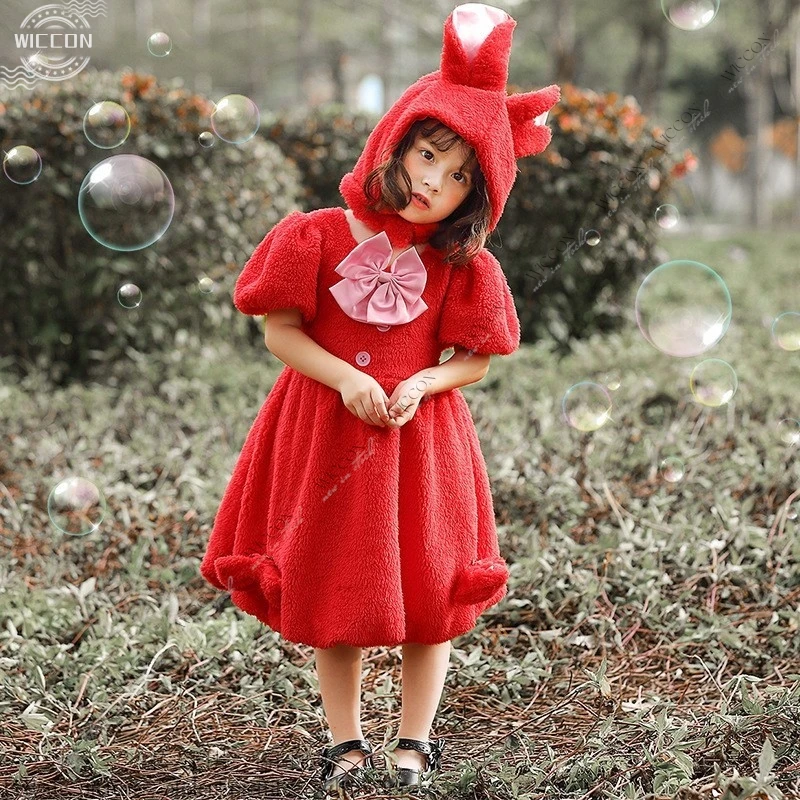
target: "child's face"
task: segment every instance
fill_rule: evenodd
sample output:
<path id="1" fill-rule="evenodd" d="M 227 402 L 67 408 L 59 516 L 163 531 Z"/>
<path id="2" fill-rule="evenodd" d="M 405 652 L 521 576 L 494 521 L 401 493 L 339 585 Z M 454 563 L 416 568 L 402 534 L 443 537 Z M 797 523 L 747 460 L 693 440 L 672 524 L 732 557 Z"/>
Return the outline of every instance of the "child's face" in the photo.
<path id="1" fill-rule="evenodd" d="M 449 152 L 442 152 L 433 143 L 418 134 L 414 143 L 404 156 L 402 162 L 410 177 L 412 198 L 407 206 L 398 212 L 400 216 L 409 221 L 419 223 L 429 223 L 441 221 L 446 218 L 466 199 L 472 188 L 471 175 L 460 172 L 459 167 L 465 160 L 466 154 L 461 147 L 452 147 Z M 413 193 L 418 193 L 428 198 L 429 204 L 427 208 L 420 208 L 413 199 Z"/>

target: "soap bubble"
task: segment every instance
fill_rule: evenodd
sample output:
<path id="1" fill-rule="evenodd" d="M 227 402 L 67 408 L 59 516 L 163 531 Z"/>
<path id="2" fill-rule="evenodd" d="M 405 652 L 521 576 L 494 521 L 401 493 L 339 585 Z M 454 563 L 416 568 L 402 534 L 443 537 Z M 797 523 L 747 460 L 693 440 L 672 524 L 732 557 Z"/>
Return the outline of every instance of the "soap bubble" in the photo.
<path id="1" fill-rule="evenodd" d="M 687 31 L 694 31 L 704 28 L 713 21 L 719 10 L 719 0 L 661 0 L 662 9 L 667 19 L 677 28 Z"/>
<path id="2" fill-rule="evenodd" d="M 728 363 L 719 359 L 706 359 L 697 365 L 692 371 L 690 379 L 690 385 L 693 395 L 701 404 L 712 407 L 717 407 L 725 404 L 730 401 L 736 392 L 738 385 L 736 373 Z"/>
<path id="3" fill-rule="evenodd" d="M 129 134 L 131 125 L 128 113 L 121 105 L 112 101 L 102 101 L 93 105 L 87 112 L 83 121 L 83 130 L 88 140 L 97 147 L 104 149 L 110 149 L 118 146 L 126 140 Z"/>
<path id="4" fill-rule="evenodd" d="M 788 351 L 793 351 L 800 350 L 800 313 L 796 312 L 784 312 L 775 319 L 772 325 L 772 337 L 776 344 L 782 349 Z"/>
<path id="5" fill-rule="evenodd" d="M 8 179 L 17 184 L 23 185 L 31 183 L 39 177 L 42 169 L 42 159 L 36 150 L 26 145 L 19 145 L 14 147 L 4 155 L 3 169 Z"/>
<path id="6" fill-rule="evenodd" d="M 680 216 L 678 210 L 674 205 L 665 204 L 657 207 L 655 214 L 655 218 L 658 224 L 661 228 L 666 230 L 674 228 L 678 223 Z"/>
<path id="7" fill-rule="evenodd" d="M 777 438 L 784 444 L 788 446 L 795 446 L 800 444 L 800 421 L 793 418 L 785 418 L 780 420 L 776 425 Z"/>
<path id="8" fill-rule="evenodd" d="M 48 515 L 54 526 L 63 533 L 74 535 L 83 535 L 96 531 L 106 514 L 106 503 L 102 494 L 95 484 L 86 479 L 73 476 L 60 481 L 52 490 L 48 498 Z"/>
<path id="9" fill-rule="evenodd" d="M 601 238 L 599 233 L 595 229 L 591 229 L 585 233 L 585 240 L 588 245 L 592 246 L 596 246 L 600 242 Z"/>
<path id="10" fill-rule="evenodd" d="M 635 303 L 637 323 L 646 340 L 659 350 L 669 355 L 680 357 L 696 356 L 709 350 L 723 337 L 731 321 L 732 311 L 729 291 L 721 277 L 711 268 L 694 261 L 678 260 L 662 264 L 646 276 L 637 293 Z"/>
<path id="11" fill-rule="evenodd" d="M 139 287 L 132 283 L 125 283 L 118 291 L 117 297 L 119 304 L 126 308 L 135 308 L 139 306 L 142 300 L 142 293 Z"/>
<path id="12" fill-rule="evenodd" d="M 202 276 L 198 281 L 199 288 L 202 293 L 210 293 L 214 291 L 215 285 L 213 279 L 206 276 Z"/>
<path id="13" fill-rule="evenodd" d="M 662 460 L 661 465 L 661 473 L 665 480 L 672 482 L 678 482 L 684 477 L 685 471 L 684 465 L 681 459 L 677 457 L 671 456 Z"/>
<path id="14" fill-rule="evenodd" d="M 260 113 L 256 104 L 248 97 L 238 94 L 232 94 L 224 97 L 217 103 L 210 119 L 212 129 L 217 136 L 224 141 L 235 144 L 241 144 L 252 138 L 259 129 L 260 121 Z"/>
<path id="15" fill-rule="evenodd" d="M 139 250 L 156 242 L 169 227 L 174 211 L 174 193 L 168 178 L 160 168 L 150 161 L 137 155 L 125 154 L 113 156 L 95 165 L 85 177 L 80 188 L 78 202 L 80 218 L 86 230 L 96 241 L 113 250 L 124 251 Z"/>
<path id="16" fill-rule="evenodd" d="M 147 44 L 149 52 L 156 57 L 166 57 L 171 51 L 172 47 L 172 43 L 169 35 L 163 32 L 156 32 L 149 37 Z"/>
<path id="17" fill-rule="evenodd" d="M 199 134 L 198 139 L 200 145 L 207 148 L 213 146 L 215 142 L 215 138 L 213 134 L 209 131 L 204 131 Z"/>
<path id="18" fill-rule="evenodd" d="M 563 417 L 568 424 L 575 429 L 584 432 L 597 430 L 609 420 L 612 404 L 611 399 L 605 387 L 597 383 L 584 381 L 576 384 L 567 390 L 562 400 L 562 407 Z"/>
<path id="19" fill-rule="evenodd" d="M 609 372 L 603 377 L 603 382 L 608 390 L 612 391 L 616 391 L 621 386 L 621 380 L 618 372 Z"/>

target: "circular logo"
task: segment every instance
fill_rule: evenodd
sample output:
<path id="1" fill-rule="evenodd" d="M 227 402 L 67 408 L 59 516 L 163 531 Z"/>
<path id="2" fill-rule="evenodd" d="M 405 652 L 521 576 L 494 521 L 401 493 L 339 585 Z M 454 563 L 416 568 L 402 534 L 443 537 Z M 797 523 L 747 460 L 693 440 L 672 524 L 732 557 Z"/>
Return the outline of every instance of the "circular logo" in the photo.
<path id="1" fill-rule="evenodd" d="M 92 44 L 92 36 L 88 22 L 81 14 L 59 3 L 40 7 L 27 16 L 20 26 L 20 33 L 16 36 L 18 48 L 22 50 L 21 60 L 24 67 L 35 76 L 52 81 L 60 81 L 74 77 L 89 63 Z"/>

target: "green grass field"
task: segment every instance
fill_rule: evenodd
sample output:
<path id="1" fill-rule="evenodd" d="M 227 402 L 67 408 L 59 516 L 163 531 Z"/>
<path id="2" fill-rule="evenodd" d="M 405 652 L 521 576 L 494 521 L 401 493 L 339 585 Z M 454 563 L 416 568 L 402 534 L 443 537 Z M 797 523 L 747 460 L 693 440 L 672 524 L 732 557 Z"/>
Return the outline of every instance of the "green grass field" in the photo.
<path id="1" fill-rule="evenodd" d="M 705 356 L 726 360 L 735 368 L 740 385 L 731 403 L 714 409 L 696 403 L 689 388 L 689 373 L 701 358 L 670 359 L 646 342 L 636 328 L 631 294 L 627 326 L 612 336 L 579 342 L 570 356 L 557 361 L 549 342 L 527 345 L 511 358 L 495 358 L 486 379 L 463 390 L 471 407 L 492 479 L 501 549 L 511 568 L 509 595 L 482 616 L 475 630 L 457 640 L 433 735 L 447 738 L 443 769 L 422 796 L 503 800 L 507 798 L 800 798 L 800 489 L 797 447 L 782 442 L 775 424 L 782 418 L 800 418 L 800 351 L 786 352 L 771 343 L 770 321 L 783 311 L 800 310 L 799 235 L 740 232 L 723 239 L 681 236 L 662 241 L 668 259 L 691 258 L 716 269 L 730 288 L 734 319 L 724 339 Z M 286 642 L 205 583 L 197 569 L 222 492 L 247 431 L 282 365 L 266 351 L 242 355 L 210 341 L 201 353 L 167 353 L 173 377 L 157 386 L 148 381 L 148 360 L 122 371 L 132 379 L 118 386 L 80 386 L 54 391 L 34 381 L 2 380 L 0 474 L 0 798 L 312 798 L 321 747 L 328 743 L 311 648 Z M 399 649 L 377 648 L 364 652 L 363 730 L 377 747 L 396 736 L 400 711 Z M 97 533 L 65 536 L 50 524 L 46 503 L 53 485 L 70 474 L 86 477 L 102 488 L 109 510 Z M 611 421 L 593 433 L 579 433 L 561 420 L 561 399 L 570 385 L 618 374 Z M 681 459 L 686 473 L 678 482 L 666 481 L 659 466 L 668 455 Z M 361 797 L 392 798 L 380 768 Z"/>

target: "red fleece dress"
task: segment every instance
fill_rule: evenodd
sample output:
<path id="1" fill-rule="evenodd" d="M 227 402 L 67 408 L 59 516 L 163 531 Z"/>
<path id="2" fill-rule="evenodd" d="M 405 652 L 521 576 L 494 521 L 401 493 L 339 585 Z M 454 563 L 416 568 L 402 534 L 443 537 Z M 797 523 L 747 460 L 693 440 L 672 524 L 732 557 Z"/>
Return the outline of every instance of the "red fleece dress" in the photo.
<path id="1" fill-rule="evenodd" d="M 509 569 L 499 552 L 489 481 L 472 415 L 459 388 L 425 396 L 412 419 L 399 429 L 375 427 L 364 422 L 347 410 L 339 392 L 287 366 L 280 373 L 248 433 L 216 517 L 200 573 L 211 583 L 231 593 L 233 603 L 291 641 L 322 648 L 342 644 L 362 647 L 444 642 L 473 629 L 478 615 L 505 596 Z M 235 287 L 234 303 L 241 312 L 255 316 L 292 306 L 301 309 L 304 332 L 326 350 L 375 378 L 389 397 L 400 381 L 439 363 L 442 351 L 456 345 L 484 354 L 510 354 L 519 347 L 520 327 L 507 281 L 496 259 L 485 249 L 466 266 L 443 264 L 441 252 L 429 246 L 420 253 L 427 276 L 422 298 L 429 307 L 412 321 L 383 330 L 345 315 L 329 288 L 342 280 L 335 268 L 357 246 L 342 207 L 290 213 L 267 234 L 243 269 Z"/>

